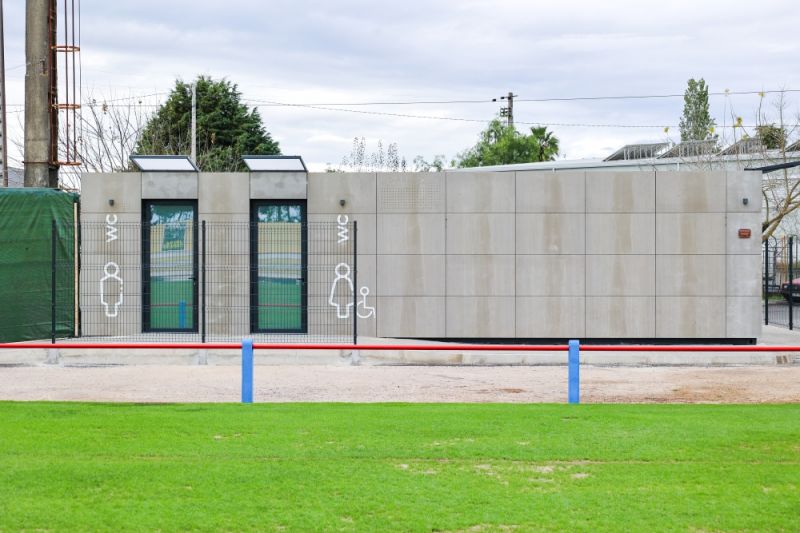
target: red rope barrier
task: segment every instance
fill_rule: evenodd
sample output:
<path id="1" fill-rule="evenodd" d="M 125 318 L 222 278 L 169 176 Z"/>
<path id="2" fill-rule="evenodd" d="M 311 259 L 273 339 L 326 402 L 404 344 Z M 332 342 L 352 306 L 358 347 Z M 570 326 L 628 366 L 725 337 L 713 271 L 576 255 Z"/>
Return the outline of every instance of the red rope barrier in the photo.
<path id="1" fill-rule="evenodd" d="M 254 350 L 359 350 L 382 351 L 400 350 L 405 351 L 469 351 L 492 352 L 522 352 L 567 351 L 568 345 L 543 345 L 457 344 L 437 344 L 433 345 L 419 344 L 340 344 L 254 343 Z M 242 347 L 241 343 L 63 343 L 54 343 L 34 342 L 32 343 L 0 343 L 0 349 L 121 349 L 136 350 L 140 349 L 173 350 L 223 349 L 238 350 Z M 579 346 L 581 351 L 626 352 L 800 352 L 800 346 L 738 345 L 595 345 L 587 344 Z"/>

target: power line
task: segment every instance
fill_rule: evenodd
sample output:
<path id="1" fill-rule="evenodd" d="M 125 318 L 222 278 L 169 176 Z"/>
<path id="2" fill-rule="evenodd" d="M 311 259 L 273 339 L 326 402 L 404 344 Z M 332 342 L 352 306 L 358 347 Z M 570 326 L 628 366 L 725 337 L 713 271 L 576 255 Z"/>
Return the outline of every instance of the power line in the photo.
<path id="1" fill-rule="evenodd" d="M 431 120 L 442 120 L 464 122 L 486 123 L 490 120 L 482 119 L 474 119 L 455 117 L 447 117 L 386 112 L 336 108 L 306 104 L 298 104 L 270 101 L 246 100 L 246 102 L 257 103 L 256 107 L 261 107 L 262 103 L 266 103 L 270 106 L 310 109 L 337 112 L 342 112 L 371 115 Z M 568 127 L 607 128 L 613 128 L 666 129 L 677 129 L 678 125 L 663 124 L 653 125 L 631 124 L 576 123 L 518 121 L 514 123 L 535 126 Z M 752 128 L 756 126 L 740 125 L 731 125 L 718 128 Z M 792 127 L 796 125 L 786 124 L 785 127 Z"/>
<path id="2" fill-rule="evenodd" d="M 600 96 L 574 97 L 536 98 L 530 98 L 526 99 L 520 98 L 516 101 L 534 102 L 582 101 L 609 100 L 640 99 L 658 99 L 684 97 L 684 93 L 676 94 L 634 95 Z M 781 90 L 743 91 L 734 91 L 708 92 L 709 96 L 757 95 L 762 95 L 778 93 L 793 93 L 800 92 L 800 89 L 784 89 Z"/>
<path id="3" fill-rule="evenodd" d="M 459 104 L 476 104 L 493 103 L 493 99 L 459 100 L 420 100 L 398 101 L 382 101 L 319 103 L 297 103 L 294 105 L 323 106 L 366 106 L 389 105 L 436 105 Z M 638 99 L 655 99 L 678 98 L 685 97 L 684 93 L 673 93 L 667 94 L 625 95 L 558 97 L 534 98 L 520 98 L 515 95 L 515 102 L 549 102 L 572 101 L 592 101 Z M 736 91 L 709 92 L 709 96 L 763 95 L 781 93 L 798 93 L 800 89 L 784 89 L 780 90 Z M 255 100 L 249 100 L 255 102 L 264 102 L 266 106 L 278 106 L 289 105 L 284 103 Z"/>

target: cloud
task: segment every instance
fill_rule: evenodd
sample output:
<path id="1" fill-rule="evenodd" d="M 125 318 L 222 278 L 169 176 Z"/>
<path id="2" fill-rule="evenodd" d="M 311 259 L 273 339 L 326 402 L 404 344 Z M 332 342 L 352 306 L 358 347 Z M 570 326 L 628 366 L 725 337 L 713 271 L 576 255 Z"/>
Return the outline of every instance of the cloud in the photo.
<path id="1" fill-rule="evenodd" d="M 304 103 L 492 99 L 513 90 L 519 96 L 514 115 L 519 123 L 647 125 L 651 128 L 552 126 L 569 158 L 602 157 L 626 142 L 664 139 L 663 126 L 678 124 L 683 99 L 555 102 L 523 102 L 525 98 L 601 95 L 682 93 L 689 77 L 704 77 L 713 90 L 756 90 L 764 88 L 800 88 L 796 59 L 800 43 L 791 37 L 800 23 L 800 15 L 784 1 L 766 0 L 756 3 L 676 0 L 666 3 L 624 1 L 590 2 L 572 0 L 550 3 L 509 0 L 505 2 L 441 0 L 386 2 L 299 0 L 210 2 L 206 0 L 116 2 L 82 0 L 82 46 L 84 95 L 168 93 L 177 77 L 188 80 L 200 73 L 234 81 L 252 106 L 261 101 Z M 359 111 L 472 119 L 480 122 L 460 122 L 291 107 L 259 107 L 266 127 L 280 141 L 284 152 L 301 154 L 313 166 L 340 162 L 354 136 L 397 143 L 404 156 L 446 154 L 449 158 L 474 143 L 480 128 L 499 111 L 499 103 L 351 107 Z M 21 2 L 6 5 L 6 65 L 24 64 L 24 10 Z M 758 97 L 712 97 L 712 112 L 720 123 L 732 105 L 744 115 L 756 108 Z M 21 104 L 23 68 L 9 72 L 8 102 Z"/>

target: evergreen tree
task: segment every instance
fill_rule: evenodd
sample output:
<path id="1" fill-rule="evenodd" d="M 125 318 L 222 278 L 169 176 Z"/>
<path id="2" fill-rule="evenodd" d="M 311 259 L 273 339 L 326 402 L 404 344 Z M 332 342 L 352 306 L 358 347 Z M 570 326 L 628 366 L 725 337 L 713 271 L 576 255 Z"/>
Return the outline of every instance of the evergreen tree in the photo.
<path id="1" fill-rule="evenodd" d="M 688 85 L 684 95 L 684 110 L 679 124 L 681 136 L 681 141 L 717 140 L 718 136 L 714 132 L 716 124 L 715 120 L 709 115 L 708 88 L 703 79 L 697 80 L 688 79 Z"/>
<path id="2" fill-rule="evenodd" d="M 241 155 L 267 155 L 280 154 L 280 148 L 263 126 L 258 110 L 249 108 L 241 102 L 241 96 L 236 85 L 226 80 L 215 81 L 205 76 L 199 76 L 196 81 L 197 103 L 197 165 L 202 171 L 246 171 Z M 142 132 L 136 147 L 136 154 L 159 155 L 186 155 L 191 153 L 191 85 L 178 79 L 167 100 L 150 119 Z"/>

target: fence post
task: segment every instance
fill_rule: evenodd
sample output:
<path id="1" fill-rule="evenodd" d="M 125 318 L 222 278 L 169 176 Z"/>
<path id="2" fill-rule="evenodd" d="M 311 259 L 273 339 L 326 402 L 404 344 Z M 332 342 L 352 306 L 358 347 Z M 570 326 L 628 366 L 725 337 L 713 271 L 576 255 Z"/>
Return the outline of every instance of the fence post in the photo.
<path id="1" fill-rule="evenodd" d="M 357 221 L 353 220 L 353 225 L 353 304 L 353 345 L 357 344 L 358 330 L 358 299 L 357 295 L 359 294 L 357 260 Z"/>
<path id="2" fill-rule="evenodd" d="M 253 338 L 244 338 L 242 341 L 242 403 L 253 403 L 253 366 L 254 362 L 253 343 Z"/>
<path id="3" fill-rule="evenodd" d="M 56 243 L 57 235 L 56 221 L 52 218 L 51 223 L 51 343 L 55 345 L 56 337 L 56 257 L 57 247 Z"/>
<path id="4" fill-rule="evenodd" d="M 764 324 L 769 326 L 769 239 L 764 241 L 764 278 L 763 282 L 764 288 Z"/>
<path id="5" fill-rule="evenodd" d="M 186 326 L 186 319 L 187 313 L 186 315 L 187 307 L 186 302 L 180 299 L 178 309 L 178 317 L 179 329 L 183 330 Z"/>
<path id="6" fill-rule="evenodd" d="M 569 340 L 568 363 L 568 403 L 572 404 L 576 404 L 580 403 L 580 389 L 579 366 L 580 362 L 579 349 L 579 340 Z"/>
<path id="7" fill-rule="evenodd" d="M 794 236 L 789 236 L 788 243 L 789 248 L 788 253 L 788 287 L 789 321 L 789 329 L 793 330 L 793 310 L 794 290 L 794 286 L 793 282 L 794 278 L 793 265 L 793 252 Z"/>
<path id="8" fill-rule="evenodd" d="M 201 271 L 201 315 L 200 319 L 201 335 L 201 342 L 206 343 L 206 242 L 207 244 L 206 235 L 206 221 L 202 220 L 202 232 L 201 236 L 202 242 Z"/>

